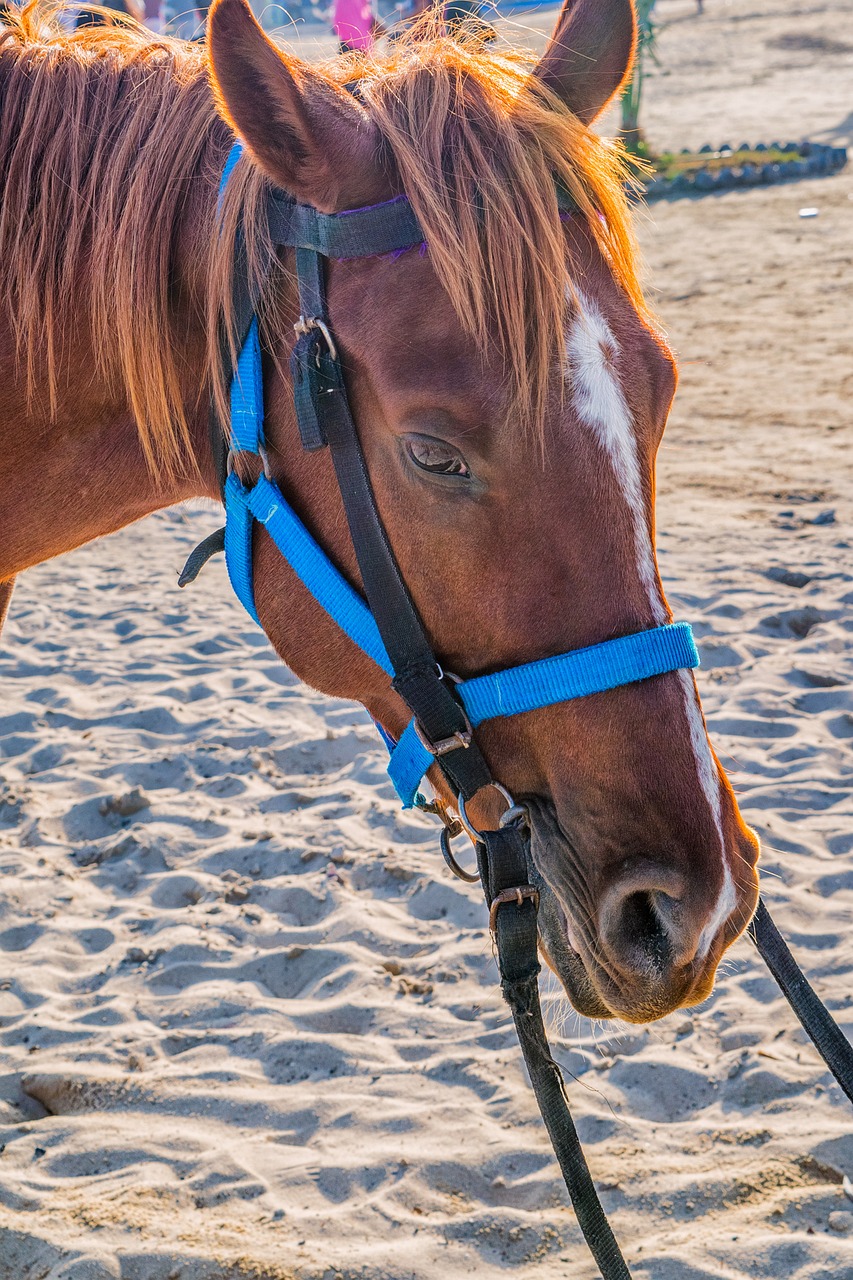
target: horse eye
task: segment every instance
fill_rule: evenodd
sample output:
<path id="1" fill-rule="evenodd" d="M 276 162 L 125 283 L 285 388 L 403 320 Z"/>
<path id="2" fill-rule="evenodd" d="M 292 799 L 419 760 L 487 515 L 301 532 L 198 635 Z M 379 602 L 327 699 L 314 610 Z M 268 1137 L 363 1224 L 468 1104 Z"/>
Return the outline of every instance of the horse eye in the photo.
<path id="1" fill-rule="evenodd" d="M 414 463 L 419 469 L 438 475 L 465 478 L 469 478 L 471 473 L 462 455 L 445 441 L 431 437 L 416 435 L 409 438 L 407 445 L 409 455 Z"/>

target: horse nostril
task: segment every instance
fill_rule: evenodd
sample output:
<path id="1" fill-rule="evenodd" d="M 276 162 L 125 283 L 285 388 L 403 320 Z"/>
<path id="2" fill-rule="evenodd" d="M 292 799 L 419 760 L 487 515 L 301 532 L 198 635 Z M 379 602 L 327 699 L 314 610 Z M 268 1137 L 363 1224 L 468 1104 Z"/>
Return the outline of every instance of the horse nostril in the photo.
<path id="1" fill-rule="evenodd" d="M 685 941 L 684 906 L 680 896 L 684 887 L 680 877 L 648 865 L 611 887 L 604 897 L 599 915 L 599 934 L 609 956 L 624 972 L 635 971 L 663 970 L 682 962 Z"/>
<path id="2" fill-rule="evenodd" d="M 672 908 L 677 905 L 674 899 L 659 891 L 640 891 L 629 894 L 623 901 L 617 929 L 624 947 L 638 952 L 658 966 L 663 966 L 671 957 L 672 948 L 670 932 L 671 926 Z M 611 938 L 611 942 L 616 942 L 616 938 Z"/>

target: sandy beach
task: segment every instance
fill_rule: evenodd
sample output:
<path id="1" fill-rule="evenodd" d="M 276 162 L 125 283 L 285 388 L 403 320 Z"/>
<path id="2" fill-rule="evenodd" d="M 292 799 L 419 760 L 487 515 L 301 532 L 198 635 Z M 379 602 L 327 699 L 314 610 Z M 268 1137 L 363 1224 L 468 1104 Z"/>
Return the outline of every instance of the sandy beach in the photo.
<path id="1" fill-rule="evenodd" d="M 186 553 L 218 523 L 212 503 L 172 509 L 20 578 L 0 649 L 0 1280 L 499 1280 L 593 1280 L 594 1275 L 526 1079 L 497 979 L 480 891 L 448 875 L 431 821 L 401 812 L 384 771 L 386 753 L 362 709 L 322 697 L 295 681 L 236 601 L 217 561 L 185 592 L 175 582 Z M 654 205 L 638 214 L 651 296 L 680 359 L 681 383 L 658 465 L 658 546 L 673 613 L 693 623 L 703 658 L 698 681 L 712 738 L 762 843 L 763 893 L 808 975 L 848 1035 L 853 1035 L 853 579 L 850 310 L 853 263 L 853 167 L 831 178 Z M 747 939 L 726 955 L 711 999 L 646 1028 L 592 1023 L 573 1013 L 551 977 L 543 979 L 548 1020 L 588 1158 L 636 1280 L 852 1280 L 853 1208 L 841 1185 L 853 1172 L 853 1116 Z M 846 5 L 709 3 L 701 17 L 691 0 L 660 0 L 659 66 L 648 83 L 644 125 L 657 148 L 796 139 L 853 144 L 853 39 Z M 503 33 L 541 45 L 554 10 L 505 23 Z M 299 36 L 307 54 L 329 52 L 330 42 Z"/>

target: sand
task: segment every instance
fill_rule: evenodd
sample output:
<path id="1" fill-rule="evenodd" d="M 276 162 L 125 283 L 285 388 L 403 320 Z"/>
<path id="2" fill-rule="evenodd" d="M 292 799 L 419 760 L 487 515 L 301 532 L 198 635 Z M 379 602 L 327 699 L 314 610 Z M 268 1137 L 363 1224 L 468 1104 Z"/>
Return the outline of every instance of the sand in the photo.
<path id="1" fill-rule="evenodd" d="M 500 996 L 479 894 L 446 874 L 431 823 L 399 811 L 384 773 L 384 754 L 363 711 L 298 685 L 232 597 L 220 564 L 182 594 L 175 578 L 187 550 L 216 524 L 211 506 L 173 510 L 23 576 L 0 647 L 0 1147 L 0 1280 L 441 1280 L 458 1276 L 594 1277 L 541 1126 Z M 851 477 L 842 449 L 850 443 L 849 281 L 853 247 L 853 170 L 833 178 L 655 206 L 642 216 L 641 235 L 658 308 L 681 358 L 681 386 L 659 465 L 659 539 L 664 576 L 676 615 L 693 621 L 702 649 L 701 689 L 712 735 L 763 843 L 764 893 L 807 971 L 848 1034 L 853 1033 L 853 756 Z M 593 1024 L 573 1014 L 547 979 L 547 1014 L 591 1164 L 637 1280 L 849 1280 L 853 1275 L 853 1208 L 840 1183 L 853 1169 L 853 1117 L 746 939 L 729 952 L 711 1000 L 647 1028 Z M 649 82 L 646 124 L 657 146 L 795 137 L 850 141 L 851 49 L 791 48 L 792 39 L 849 40 L 841 6 L 756 8 L 661 1 L 660 73 Z"/>

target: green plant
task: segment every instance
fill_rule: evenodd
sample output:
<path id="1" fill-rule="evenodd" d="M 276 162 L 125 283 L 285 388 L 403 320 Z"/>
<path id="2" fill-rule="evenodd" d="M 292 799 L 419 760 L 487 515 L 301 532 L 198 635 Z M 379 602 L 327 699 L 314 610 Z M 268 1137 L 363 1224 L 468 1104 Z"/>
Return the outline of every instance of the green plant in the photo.
<path id="1" fill-rule="evenodd" d="M 642 134 L 639 121 L 643 85 L 649 57 L 657 63 L 655 48 L 657 26 L 652 17 L 655 0 L 636 0 L 638 32 L 637 50 L 632 77 L 625 89 L 621 101 L 621 132 L 623 141 L 630 152 L 647 158 L 651 156 Z"/>

